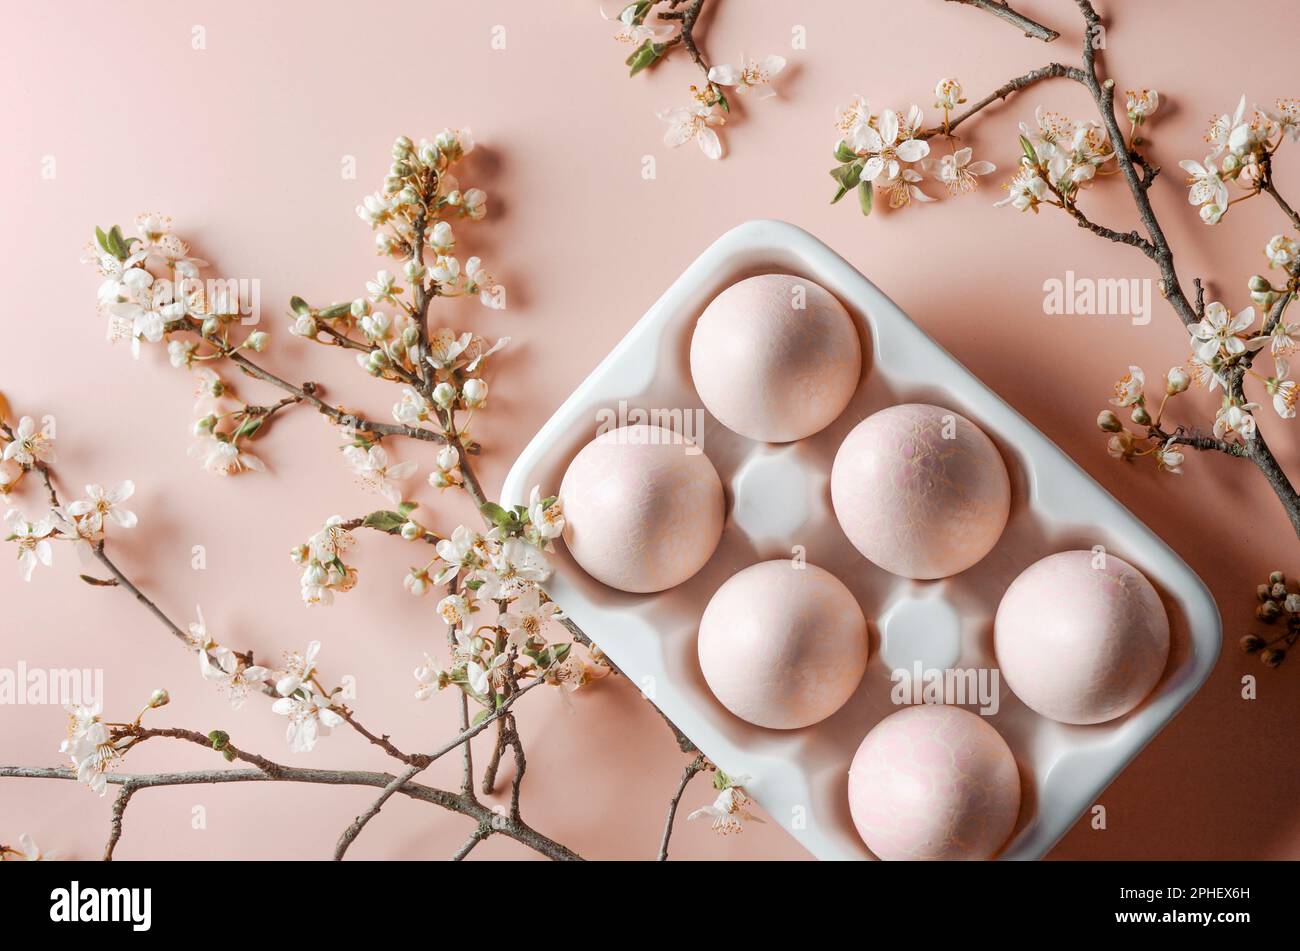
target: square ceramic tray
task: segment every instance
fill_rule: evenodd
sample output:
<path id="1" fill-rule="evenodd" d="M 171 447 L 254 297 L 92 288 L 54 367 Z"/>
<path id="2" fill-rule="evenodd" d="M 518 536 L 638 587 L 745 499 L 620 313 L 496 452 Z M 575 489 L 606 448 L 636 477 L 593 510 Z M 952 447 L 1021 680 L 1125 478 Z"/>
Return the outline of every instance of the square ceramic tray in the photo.
<path id="1" fill-rule="evenodd" d="M 1001 683 L 999 711 L 989 719 L 1008 742 L 1020 766 L 1023 792 L 1020 816 L 1002 858 L 1036 859 L 1045 855 L 1124 767 L 1182 707 L 1206 679 L 1219 653 L 1222 625 L 1205 584 L 1162 541 L 1067 457 L 1060 449 L 942 349 L 866 278 L 813 236 L 787 223 L 754 220 L 724 234 L 686 270 L 560 408 L 525 449 L 505 480 L 503 503 L 524 503 L 533 484 L 555 492 L 570 461 L 598 432 L 601 411 L 671 409 L 693 411 L 702 405 L 690 379 L 689 344 L 695 320 L 721 290 L 750 275 L 777 272 L 806 277 L 835 293 L 859 325 L 864 351 L 863 382 L 839 421 L 807 440 L 783 445 L 756 443 L 731 432 L 706 413 L 702 435 L 691 432 L 720 473 L 727 495 L 727 522 L 715 557 L 691 580 L 665 592 L 637 596 L 610 589 L 584 574 L 559 543 L 548 591 L 647 696 L 724 771 L 750 777 L 746 790 L 814 855 L 823 859 L 872 858 L 851 824 L 846 795 L 848 766 L 859 742 L 878 721 L 898 708 L 890 701 L 890 670 L 920 661 L 927 668 L 995 668 L 991 631 L 998 602 L 1010 582 L 1032 562 L 1056 551 L 1102 547 L 1139 568 L 1159 591 L 1172 623 L 1169 665 L 1151 695 L 1129 715 L 1101 725 L 1072 726 L 1045 719 L 1026 707 Z M 829 473 L 836 450 L 853 425 L 881 408 L 903 402 L 928 402 L 956 410 L 976 422 L 998 444 L 1012 478 L 1012 512 L 995 550 L 973 568 L 947 579 L 922 583 L 892 576 L 864 559 L 841 534 L 829 501 Z M 871 627 L 871 660 L 861 685 L 845 706 L 820 724 L 796 731 L 770 731 L 739 720 L 714 699 L 703 679 L 696 653 L 697 622 L 714 591 L 732 574 L 758 561 L 790 557 L 795 546 L 804 546 L 808 560 L 835 573 L 856 595 Z"/>

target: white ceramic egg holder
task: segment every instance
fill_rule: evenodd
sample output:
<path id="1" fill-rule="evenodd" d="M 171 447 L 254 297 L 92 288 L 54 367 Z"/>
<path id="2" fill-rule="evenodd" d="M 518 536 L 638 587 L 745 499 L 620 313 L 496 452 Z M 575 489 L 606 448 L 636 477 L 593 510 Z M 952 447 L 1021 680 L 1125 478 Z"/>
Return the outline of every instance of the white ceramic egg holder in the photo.
<path id="1" fill-rule="evenodd" d="M 735 434 L 704 413 L 702 448 L 718 470 L 727 492 L 727 525 L 714 557 L 693 579 L 665 592 L 638 596 L 610 589 L 583 573 L 559 542 L 547 591 L 643 691 L 712 761 L 729 774 L 750 776 L 745 788 L 773 818 L 820 859 L 872 858 L 851 823 L 846 792 L 849 763 L 865 733 L 892 711 L 890 670 L 920 661 L 927 668 L 995 668 L 991 630 L 998 602 L 1010 582 L 1028 565 L 1052 552 L 1100 546 L 1135 565 L 1156 586 L 1170 616 L 1172 639 L 1168 666 L 1151 695 L 1132 713 L 1103 725 L 1072 726 L 1042 718 L 1000 684 L 1000 711 L 988 718 L 1014 751 L 1022 776 L 1022 805 L 1015 830 L 1000 858 L 1038 859 L 1047 853 L 1114 778 L 1191 697 L 1209 674 L 1220 651 L 1221 619 L 1205 585 L 1176 554 L 1047 438 L 935 343 L 875 286 L 820 241 L 789 223 L 753 220 L 724 234 L 686 270 L 558 410 L 521 454 L 502 487 L 504 505 L 524 503 L 533 484 L 555 492 L 570 461 L 598 433 L 599 411 L 693 409 L 702 406 L 690 379 L 689 346 L 695 321 L 714 296 L 740 279 L 768 272 L 806 277 L 833 292 L 858 323 L 865 353 L 862 383 L 841 419 L 809 439 L 783 446 L 757 443 Z M 998 546 L 976 566 L 948 579 L 921 583 L 890 575 L 861 556 L 843 536 L 830 505 L 829 476 L 836 449 L 854 424 L 881 408 L 903 402 L 927 402 L 956 410 L 978 424 L 997 444 L 1012 477 L 1012 514 Z M 737 719 L 712 696 L 698 665 L 696 643 L 699 618 L 714 591 L 734 573 L 759 561 L 789 557 L 801 545 L 808 561 L 835 573 L 855 594 L 871 626 L 871 660 L 859 689 L 843 708 L 824 722 L 796 731 L 766 730 Z"/>

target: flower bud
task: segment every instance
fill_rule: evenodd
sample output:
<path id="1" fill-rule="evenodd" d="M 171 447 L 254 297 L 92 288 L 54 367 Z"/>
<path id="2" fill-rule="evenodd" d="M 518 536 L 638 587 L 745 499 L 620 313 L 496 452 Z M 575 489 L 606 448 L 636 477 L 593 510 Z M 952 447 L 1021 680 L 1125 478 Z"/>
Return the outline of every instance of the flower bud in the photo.
<path id="1" fill-rule="evenodd" d="M 153 690 L 148 703 L 149 708 L 159 708 L 169 703 L 170 699 L 168 691 L 162 688 Z"/>
<path id="2" fill-rule="evenodd" d="M 456 467 L 460 463 L 459 454 L 456 448 L 452 446 L 444 446 L 439 452 L 436 459 L 437 465 L 440 470 L 448 471 Z"/>
<path id="3" fill-rule="evenodd" d="M 1271 596 L 1276 599 L 1284 599 L 1287 595 L 1287 590 L 1284 581 L 1277 581 L 1272 584 L 1271 589 Z"/>
<path id="4" fill-rule="evenodd" d="M 1105 432 L 1119 432 L 1123 427 L 1122 422 L 1113 411 L 1108 409 L 1102 411 L 1097 418 L 1097 424 L 1100 429 Z"/>
<path id="5" fill-rule="evenodd" d="M 401 537 L 406 540 L 411 541 L 421 538 L 424 534 L 424 529 L 417 523 L 409 520 L 402 524 L 400 530 Z"/>
<path id="6" fill-rule="evenodd" d="M 201 329 L 202 336 L 207 337 L 212 337 L 217 335 L 221 329 L 221 323 L 218 317 L 214 316 L 209 316 L 202 322 Z"/>
<path id="7" fill-rule="evenodd" d="M 1248 286 L 1250 291 L 1255 292 L 1261 292 L 1271 290 L 1272 286 L 1268 279 L 1262 275 L 1256 274 L 1249 279 Z"/>
<path id="8" fill-rule="evenodd" d="M 448 408 L 453 405 L 457 397 L 457 392 L 454 386 L 447 382 L 442 382 L 435 387 L 432 393 L 433 399 L 436 404 L 444 409 Z"/>
<path id="9" fill-rule="evenodd" d="M 1286 596 L 1283 605 L 1285 612 L 1292 614 L 1300 614 L 1300 594 L 1292 593 Z"/>
<path id="10" fill-rule="evenodd" d="M 254 331 L 246 340 L 244 345 L 255 352 L 261 353 L 265 351 L 269 341 L 269 334 L 262 331 Z"/>
<path id="11" fill-rule="evenodd" d="M 300 336 L 310 339 L 314 339 L 318 333 L 318 326 L 316 321 L 311 315 L 300 315 L 295 321 L 290 329 L 293 335 Z"/>
<path id="12" fill-rule="evenodd" d="M 1134 406 L 1131 414 L 1131 418 L 1134 423 L 1145 426 L 1151 424 L 1152 419 L 1145 406 L 1139 404 Z"/>
<path id="13" fill-rule="evenodd" d="M 217 422 L 216 416 L 210 414 L 194 422 L 194 435 L 201 437 L 210 433 Z"/>
<path id="14" fill-rule="evenodd" d="M 466 381 L 463 386 L 462 395 L 466 406 L 470 408 L 479 408 L 485 404 L 488 394 L 488 386 L 483 380 L 475 378 Z"/>
<path id="15" fill-rule="evenodd" d="M 1278 648 L 1270 648 L 1263 651 L 1260 656 L 1263 663 L 1270 668 L 1276 668 L 1283 662 L 1286 656 L 1286 650 Z"/>
<path id="16" fill-rule="evenodd" d="M 1270 591 L 1270 585 L 1266 584 L 1262 584 L 1257 587 L 1257 599 L 1262 602 L 1269 600 L 1271 596 Z"/>
<path id="17" fill-rule="evenodd" d="M 1241 638 L 1239 643 L 1242 650 L 1248 653 L 1255 653 L 1261 651 L 1266 645 L 1265 639 L 1253 634 L 1247 634 Z"/>
<path id="18" fill-rule="evenodd" d="M 308 558 L 309 550 L 307 544 L 301 544 L 290 550 L 290 556 L 292 561 L 298 564 L 304 564 Z"/>
<path id="19" fill-rule="evenodd" d="M 1190 383 L 1190 376 L 1183 367 L 1173 367 L 1168 372 L 1166 378 L 1166 393 L 1171 396 L 1179 394 L 1187 390 Z"/>
<path id="20" fill-rule="evenodd" d="M 408 592 L 417 597 L 427 594 L 430 589 L 430 580 L 427 573 L 421 569 L 411 569 L 405 577 L 403 583 Z"/>
<path id="21" fill-rule="evenodd" d="M 1259 605 L 1256 612 L 1259 619 L 1266 622 L 1272 622 L 1279 616 L 1280 610 L 1276 602 L 1270 600 Z"/>

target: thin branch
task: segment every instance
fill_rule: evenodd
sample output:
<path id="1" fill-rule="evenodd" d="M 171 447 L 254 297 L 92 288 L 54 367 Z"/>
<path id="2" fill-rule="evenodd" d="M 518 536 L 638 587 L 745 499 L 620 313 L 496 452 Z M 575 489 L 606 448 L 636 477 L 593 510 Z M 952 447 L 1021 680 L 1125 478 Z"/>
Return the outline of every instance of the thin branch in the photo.
<path id="1" fill-rule="evenodd" d="M 347 850 L 365 826 L 381 809 L 391 796 L 397 792 L 424 767 L 412 764 L 385 787 L 380 795 L 363 814 L 359 815 L 344 831 L 337 843 L 333 857 L 335 861 L 342 861 Z"/>
<path id="2" fill-rule="evenodd" d="M 490 836 L 493 831 L 490 824 L 480 824 L 469 837 L 465 844 L 451 857 L 451 861 L 456 862 L 464 860 L 473 849 L 481 842 Z"/>
<path id="3" fill-rule="evenodd" d="M 698 19 L 706 0 L 689 0 L 684 10 L 675 9 L 686 0 L 671 0 L 672 10 L 658 14 L 659 19 L 665 21 L 677 21 L 680 25 L 680 32 L 665 44 L 665 50 L 681 44 L 687 51 L 691 58 L 707 77 L 709 67 L 696 38 L 694 33 Z"/>
<path id="4" fill-rule="evenodd" d="M 673 832 L 676 814 L 681 800 L 687 787 L 696 774 L 707 769 L 707 761 L 701 753 L 685 768 L 675 793 L 669 803 L 664 830 L 658 855 L 658 861 L 667 861 L 669 842 Z"/>
<path id="5" fill-rule="evenodd" d="M 1060 37 L 1059 33 L 1017 12 L 1006 3 L 995 0 L 948 0 L 948 2 L 956 2 L 985 11 L 1009 23 L 1023 32 L 1025 36 L 1038 39 L 1049 43 Z"/>
<path id="6" fill-rule="evenodd" d="M 1047 79 L 1056 78 L 1068 78 L 1078 82 L 1084 81 L 1082 71 L 1077 68 L 1058 63 L 1050 63 L 1010 80 L 973 104 L 948 122 L 946 129 L 942 126 L 923 131 L 917 137 L 923 139 L 928 139 L 941 134 L 950 133 L 967 120 L 996 102 L 1005 100 L 1009 95 Z"/>
<path id="7" fill-rule="evenodd" d="M 138 787 L 130 782 L 124 782 L 121 786 L 112 808 L 110 823 L 110 834 L 104 850 L 103 861 L 112 861 L 115 848 L 122 835 L 123 820 L 125 811 L 134 793 Z"/>
<path id="8" fill-rule="evenodd" d="M 334 856 L 335 860 L 341 860 L 351 844 L 394 792 L 399 791 L 410 779 L 447 753 L 463 744 L 468 748 L 468 742 L 494 722 L 504 717 L 517 699 L 544 681 L 537 678 L 506 698 L 498 708 L 476 724 L 463 729 L 457 736 L 429 754 L 420 754 L 410 757 L 410 764 L 400 777 L 394 778 L 392 789 L 386 787 L 376 801 L 350 824 L 339 839 Z M 469 788 L 463 788 L 460 797 L 464 801 L 475 802 L 471 783 Z M 517 820 L 517 810 L 511 815 Z M 235 758 L 242 758 L 237 750 Z"/>
<path id="9" fill-rule="evenodd" d="M 171 786 L 251 782 L 290 782 L 331 785 L 354 785 L 384 789 L 396 779 L 392 774 L 378 772 L 279 767 L 275 774 L 259 769 L 222 769 L 152 774 L 108 774 L 105 778 L 109 784 L 131 783 L 137 790 Z M 397 790 L 408 798 L 437 805 L 491 826 L 494 834 L 502 834 L 551 859 L 561 861 L 581 860 L 581 856 L 522 822 L 501 816 L 482 804 L 434 787 L 408 782 Z M 66 768 L 0 766 L 0 778 L 22 778 L 76 780 L 76 772 Z"/>
<path id="10" fill-rule="evenodd" d="M 1118 167 L 1128 185 L 1141 220 L 1149 239 L 1150 251 L 1143 250 L 1157 263 L 1161 273 L 1161 294 L 1173 307 L 1185 326 L 1190 326 L 1198 322 L 1199 317 L 1181 288 L 1174 265 L 1173 254 L 1150 202 L 1148 191 L 1126 146 L 1125 137 L 1118 123 L 1114 108 L 1114 83 L 1112 79 L 1101 80 L 1098 73 L 1093 39 L 1102 22 L 1089 0 L 1076 0 L 1086 24 L 1082 48 L 1084 67 L 1081 81 L 1092 94 L 1113 149 Z"/>

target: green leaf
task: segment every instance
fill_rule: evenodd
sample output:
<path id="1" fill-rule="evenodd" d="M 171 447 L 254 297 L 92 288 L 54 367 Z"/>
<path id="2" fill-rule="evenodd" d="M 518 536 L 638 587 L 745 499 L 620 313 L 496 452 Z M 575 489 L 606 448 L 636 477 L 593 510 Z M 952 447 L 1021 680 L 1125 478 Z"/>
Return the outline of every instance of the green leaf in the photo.
<path id="1" fill-rule="evenodd" d="M 834 153 L 834 157 L 840 162 L 849 163 L 855 161 L 858 157 L 856 153 L 850 148 L 845 140 L 839 140 L 836 145 Z"/>
<path id="2" fill-rule="evenodd" d="M 368 514 L 363 520 L 362 525 L 392 534 L 396 534 L 407 520 L 406 516 L 397 512 L 386 510 L 380 510 Z"/>
<path id="3" fill-rule="evenodd" d="M 261 417 L 250 417 L 243 422 L 235 431 L 233 435 L 235 439 L 243 437 L 252 437 L 259 431 L 265 420 Z"/>
<path id="4" fill-rule="evenodd" d="M 483 586 L 485 582 L 481 579 L 475 579 L 464 583 L 463 587 L 472 591 L 476 591 Z"/>
<path id="5" fill-rule="evenodd" d="M 309 315 L 311 309 L 307 302 L 300 297 L 295 295 L 290 300 L 290 307 L 295 313 L 301 316 Z"/>
<path id="6" fill-rule="evenodd" d="M 108 238 L 110 245 L 110 253 L 112 253 L 120 260 L 125 260 L 129 255 L 129 242 L 125 239 L 119 225 L 113 225 L 108 233 Z"/>
<path id="7" fill-rule="evenodd" d="M 496 503 L 486 502 L 480 508 L 481 514 L 491 522 L 498 526 L 503 526 L 512 520 L 511 513 L 506 510 Z"/>
<path id="8" fill-rule="evenodd" d="M 217 730 L 213 730 L 207 735 L 213 749 L 219 751 L 224 749 L 229 743 L 230 737 L 225 731 Z"/>
<path id="9" fill-rule="evenodd" d="M 829 173 L 834 180 L 843 188 L 847 190 L 856 187 L 860 179 L 860 175 L 864 162 L 861 158 L 835 167 Z"/>
<path id="10" fill-rule="evenodd" d="M 95 226 L 95 230 L 97 245 L 106 253 L 112 254 L 109 244 L 109 240 L 107 234 L 99 226 Z"/>
<path id="11" fill-rule="evenodd" d="M 333 304 L 319 311 L 319 317 L 326 319 L 333 319 L 351 314 L 351 302 L 343 302 Z"/>
<path id="12" fill-rule="evenodd" d="M 410 512 L 418 508 L 419 502 L 405 501 L 398 506 L 398 512 L 403 516 L 408 516 Z"/>
<path id="13" fill-rule="evenodd" d="M 717 104 L 720 105 L 725 112 L 730 113 L 730 106 L 727 99 L 719 87 L 712 83 L 711 85 L 717 97 Z"/>
<path id="14" fill-rule="evenodd" d="M 873 204 L 873 184 L 869 181 L 861 181 L 858 186 L 858 195 L 860 208 L 864 216 L 869 216 L 871 212 Z"/>
<path id="15" fill-rule="evenodd" d="M 630 69 L 629 76 L 634 76 L 642 70 L 654 64 L 662 57 L 665 46 L 646 39 L 627 59 L 625 63 Z"/>
<path id="16" fill-rule="evenodd" d="M 484 708 L 477 713 L 473 719 L 471 725 L 476 726 L 480 723 L 494 711 Z"/>
<path id="17" fill-rule="evenodd" d="M 848 190 L 844 187 L 840 185 L 830 203 L 835 204 L 844 197 Z"/>
<path id="18" fill-rule="evenodd" d="M 1023 154 L 1032 166 L 1037 167 L 1039 163 L 1037 155 L 1032 144 L 1027 137 L 1022 134 L 1019 139 Z"/>

